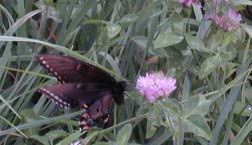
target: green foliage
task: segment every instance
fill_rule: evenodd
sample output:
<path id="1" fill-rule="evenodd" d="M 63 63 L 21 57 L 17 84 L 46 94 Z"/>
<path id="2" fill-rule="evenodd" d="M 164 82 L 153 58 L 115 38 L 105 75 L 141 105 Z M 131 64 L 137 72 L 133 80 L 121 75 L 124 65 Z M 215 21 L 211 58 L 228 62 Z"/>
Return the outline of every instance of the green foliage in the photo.
<path id="1" fill-rule="evenodd" d="M 233 31 L 223 31 L 210 21 L 203 18 L 204 10 L 196 6 L 186 7 L 173 0 L 55 0 L 1 0 L 0 5 L 0 130 L 0 144 L 6 145 L 13 144 L 39 144 L 50 145 L 54 144 L 63 145 L 78 141 L 82 144 L 106 145 L 110 144 L 119 145 L 132 145 L 145 144 L 149 145 L 174 144 L 178 145 L 185 144 L 230 144 L 235 145 L 251 143 L 252 118 L 251 105 L 252 98 L 251 89 L 251 67 L 252 55 L 251 46 L 252 28 L 250 19 L 244 18 L 240 28 Z M 38 87 L 57 83 L 56 79 L 45 72 L 35 60 L 35 56 L 42 53 L 62 54 L 74 57 L 94 65 L 109 73 L 119 80 L 126 79 L 131 84 L 130 89 L 125 94 L 125 103 L 121 106 L 111 105 L 111 119 L 107 128 L 92 127 L 89 132 L 80 132 L 78 128 L 78 116 L 85 110 L 73 110 L 69 111 L 59 108 L 44 96 L 36 92 Z M 177 89 L 168 98 L 152 103 L 146 101 L 134 88 L 136 80 L 140 75 L 155 71 L 161 71 L 177 79 Z M 251 1 L 245 0 L 230 0 L 227 6 L 234 5 L 242 11 L 246 5 L 252 5 Z"/>
<path id="2" fill-rule="evenodd" d="M 132 126 L 130 124 L 126 124 L 123 128 L 121 128 L 117 135 L 117 145 L 123 145 L 127 144 L 130 138 L 132 130 Z"/>

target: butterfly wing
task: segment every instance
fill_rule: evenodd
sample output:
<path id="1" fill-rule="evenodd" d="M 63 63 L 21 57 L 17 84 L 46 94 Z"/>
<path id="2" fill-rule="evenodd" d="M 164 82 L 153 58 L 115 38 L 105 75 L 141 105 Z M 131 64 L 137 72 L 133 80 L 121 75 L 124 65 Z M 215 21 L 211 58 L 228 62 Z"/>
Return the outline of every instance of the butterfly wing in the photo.
<path id="1" fill-rule="evenodd" d="M 109 110 L 111 105 L 112 99 L 112 94 L 109 92 L 101 92 L 100 96 L 101 95 L 102 97 L 90 105 L 82 115 L 80 119 L 80 123 L 79 126 L 82 131 L 88 131 L 90 128 L 98 123 L 105 124 L 108 122 L 109 116 Z"/>
<path id="2" fill-rule="evenodd" d="M 73 108 L 80 107 L 84 108 L 95 101 L 96 100 L 100 98 L 99 94 L 103 91 L 103 89 L 99 89 L 98 85 L 94 84 L 90 84 L 86 85 L 79 83 L 69 83 L 67 84 L 60 84 L 44 87 L 39 88 L 38 91 L 47 95 L 53 101 L 58 105 L 60 106 L 68 109 Z"/>
<path id="3" fill-rule="evenodd" d="M 115 99 L 116 103 L 121 104 L 123 101 L 123 93 L 125 89 L 124 83 L 118 82 L 111 76 L 107 73 L 100 69 L 92 65 L 85 62 L 80 61 L 74 58 L 66 56 L 54 55 L 41 55 L 37 57 L 40 64 L 43 66 L 57 78 L 57 79 L 64 84 L 61 84 L 39 88 L 38 91 L 47 95 L 57 104 L 62 107 L 69 108 L 82 107 L 86 108 L 86 112 L 81 115 L 80 122 L 80 128 L 84 131 L 89 130 L 90 127 L 98 123 L 106 124 L 108 121 L 109 114 L 109 109 L 113 98 Z"/>
<path id="4" fill-rule="evenodd" d="M 115 84 L 116 82 L 114 78 L 104 71 L 92 65 L 82 61 L 76 59 L 71 57 L 59 55 L 41 55 L 37 57 L 38 62 L 43 66 L 51 73 L 61 82 L 65 83 L 82 82 L 93 82 L 107 84 Z"/>

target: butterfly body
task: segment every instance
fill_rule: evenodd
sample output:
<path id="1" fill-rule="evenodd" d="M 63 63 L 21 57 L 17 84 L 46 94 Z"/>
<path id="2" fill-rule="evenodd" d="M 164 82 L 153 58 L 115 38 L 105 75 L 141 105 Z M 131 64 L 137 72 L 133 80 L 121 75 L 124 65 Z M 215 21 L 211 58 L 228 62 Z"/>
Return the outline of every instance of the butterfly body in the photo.
<path id="1" fill-rule="evenodd" d="M 111 104 L 113 98 L 118 105 L 122 104 L 124 99 L 123 96 L 126 86 L 125 80 L 118 82 L 111 76 L 107 73 L 100 69 L 92 65 L 82 61 L 76 59 L 71 57 L 58 55 L 41 55 L 37 57 L 38 62 L 57 78 L 60 83 L 55 85 L 43 87 L 39 88 L 38 91 L 45 94 L 59 106 L 67 109 L 74 108 L 84 108 L 87 110 L 81 115 L 80 122 L 80 128 L 84 131 L 89 130 L 93 126 L 100 122 L 104 124 L 108 123 L 109 115 L 109 111 Z"/>

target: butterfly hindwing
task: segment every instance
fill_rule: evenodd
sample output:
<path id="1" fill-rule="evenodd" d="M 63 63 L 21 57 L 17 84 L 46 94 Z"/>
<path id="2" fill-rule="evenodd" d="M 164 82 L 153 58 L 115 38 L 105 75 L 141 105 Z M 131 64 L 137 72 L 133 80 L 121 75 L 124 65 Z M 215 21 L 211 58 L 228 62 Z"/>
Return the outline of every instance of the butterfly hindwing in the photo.
<path id="1" fill-rule="evenodd" d="M 108 122 L 109 114 L 109 110 L 111 105 L 112 99 L 112 94 L 109 92 L 102 92 L 101 96 L 102 94 L 103 96 L 99 99 L 97 100 L 89 106 L 88 107 L 84 113 L 82 115 L 80 119 L 80 123 L 79 125 L 81 130 L 84 131 L 88 131 L 90 128 L 98 123 L 102 124 L 106 124 Z"/>
<path id="2" fill-rule="evenodd" d="M 37 59 L 42 66 L 43 66 L 51 73 L 61 82 L 65 83 L 82 82 L 97 82 L 105 84 L 107 83 L 111 84 L 112 83 L 116 83 L 115 79 L 111 76 L 102 70 L 92 65 L 82 61 L 76 59 L 71 57 L 58 55 L 41 55 L 37 57 Z"/>
<path id="3" fill-rule="evenodd" d="M 81 107 L 81 105 L 83 105 L 88 104 L 92 102 L 97 98 L 88 96 L 92 94 L 92 92 L 85 91 L 85 87 L 83 87 L 83 85 L 79 83 L 70 83 L 68 84 L 60 84 L 44 87 L 39 88 L 38 91 L 47 95 L 51 99 L 58 105 L 60 106 L 68 109 L 71 108 Z"/>

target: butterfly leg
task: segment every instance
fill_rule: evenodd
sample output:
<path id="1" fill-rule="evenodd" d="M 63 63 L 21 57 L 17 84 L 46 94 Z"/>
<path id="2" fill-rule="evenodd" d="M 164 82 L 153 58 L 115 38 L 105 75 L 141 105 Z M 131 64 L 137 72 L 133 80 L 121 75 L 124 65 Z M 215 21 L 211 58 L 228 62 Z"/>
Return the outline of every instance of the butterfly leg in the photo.
<path id="1" fill-rule="evenodd" d="M 109 113 L 105 115 L 101 118 L 100 118 L 97 120 L 93 120 L 89 114 L 90 113 L 84 112 L 81 117 L 80 119 L 79 126 L 82 131 L 88 131 L 91 127 L 96 125 L 98 121 L 99 126 L 103 128 L 106 126 L 109 121 L 110 114 Z"/>
<path id="2" fill-rule="evenodd" d="M 95 124 L 94 120 L 93 120 L 88 112 L 84 112 L 81 117 L 80 119 L 79 126 L 82 131 L 88 131 L 91 127 L 95 125 Z"/>

